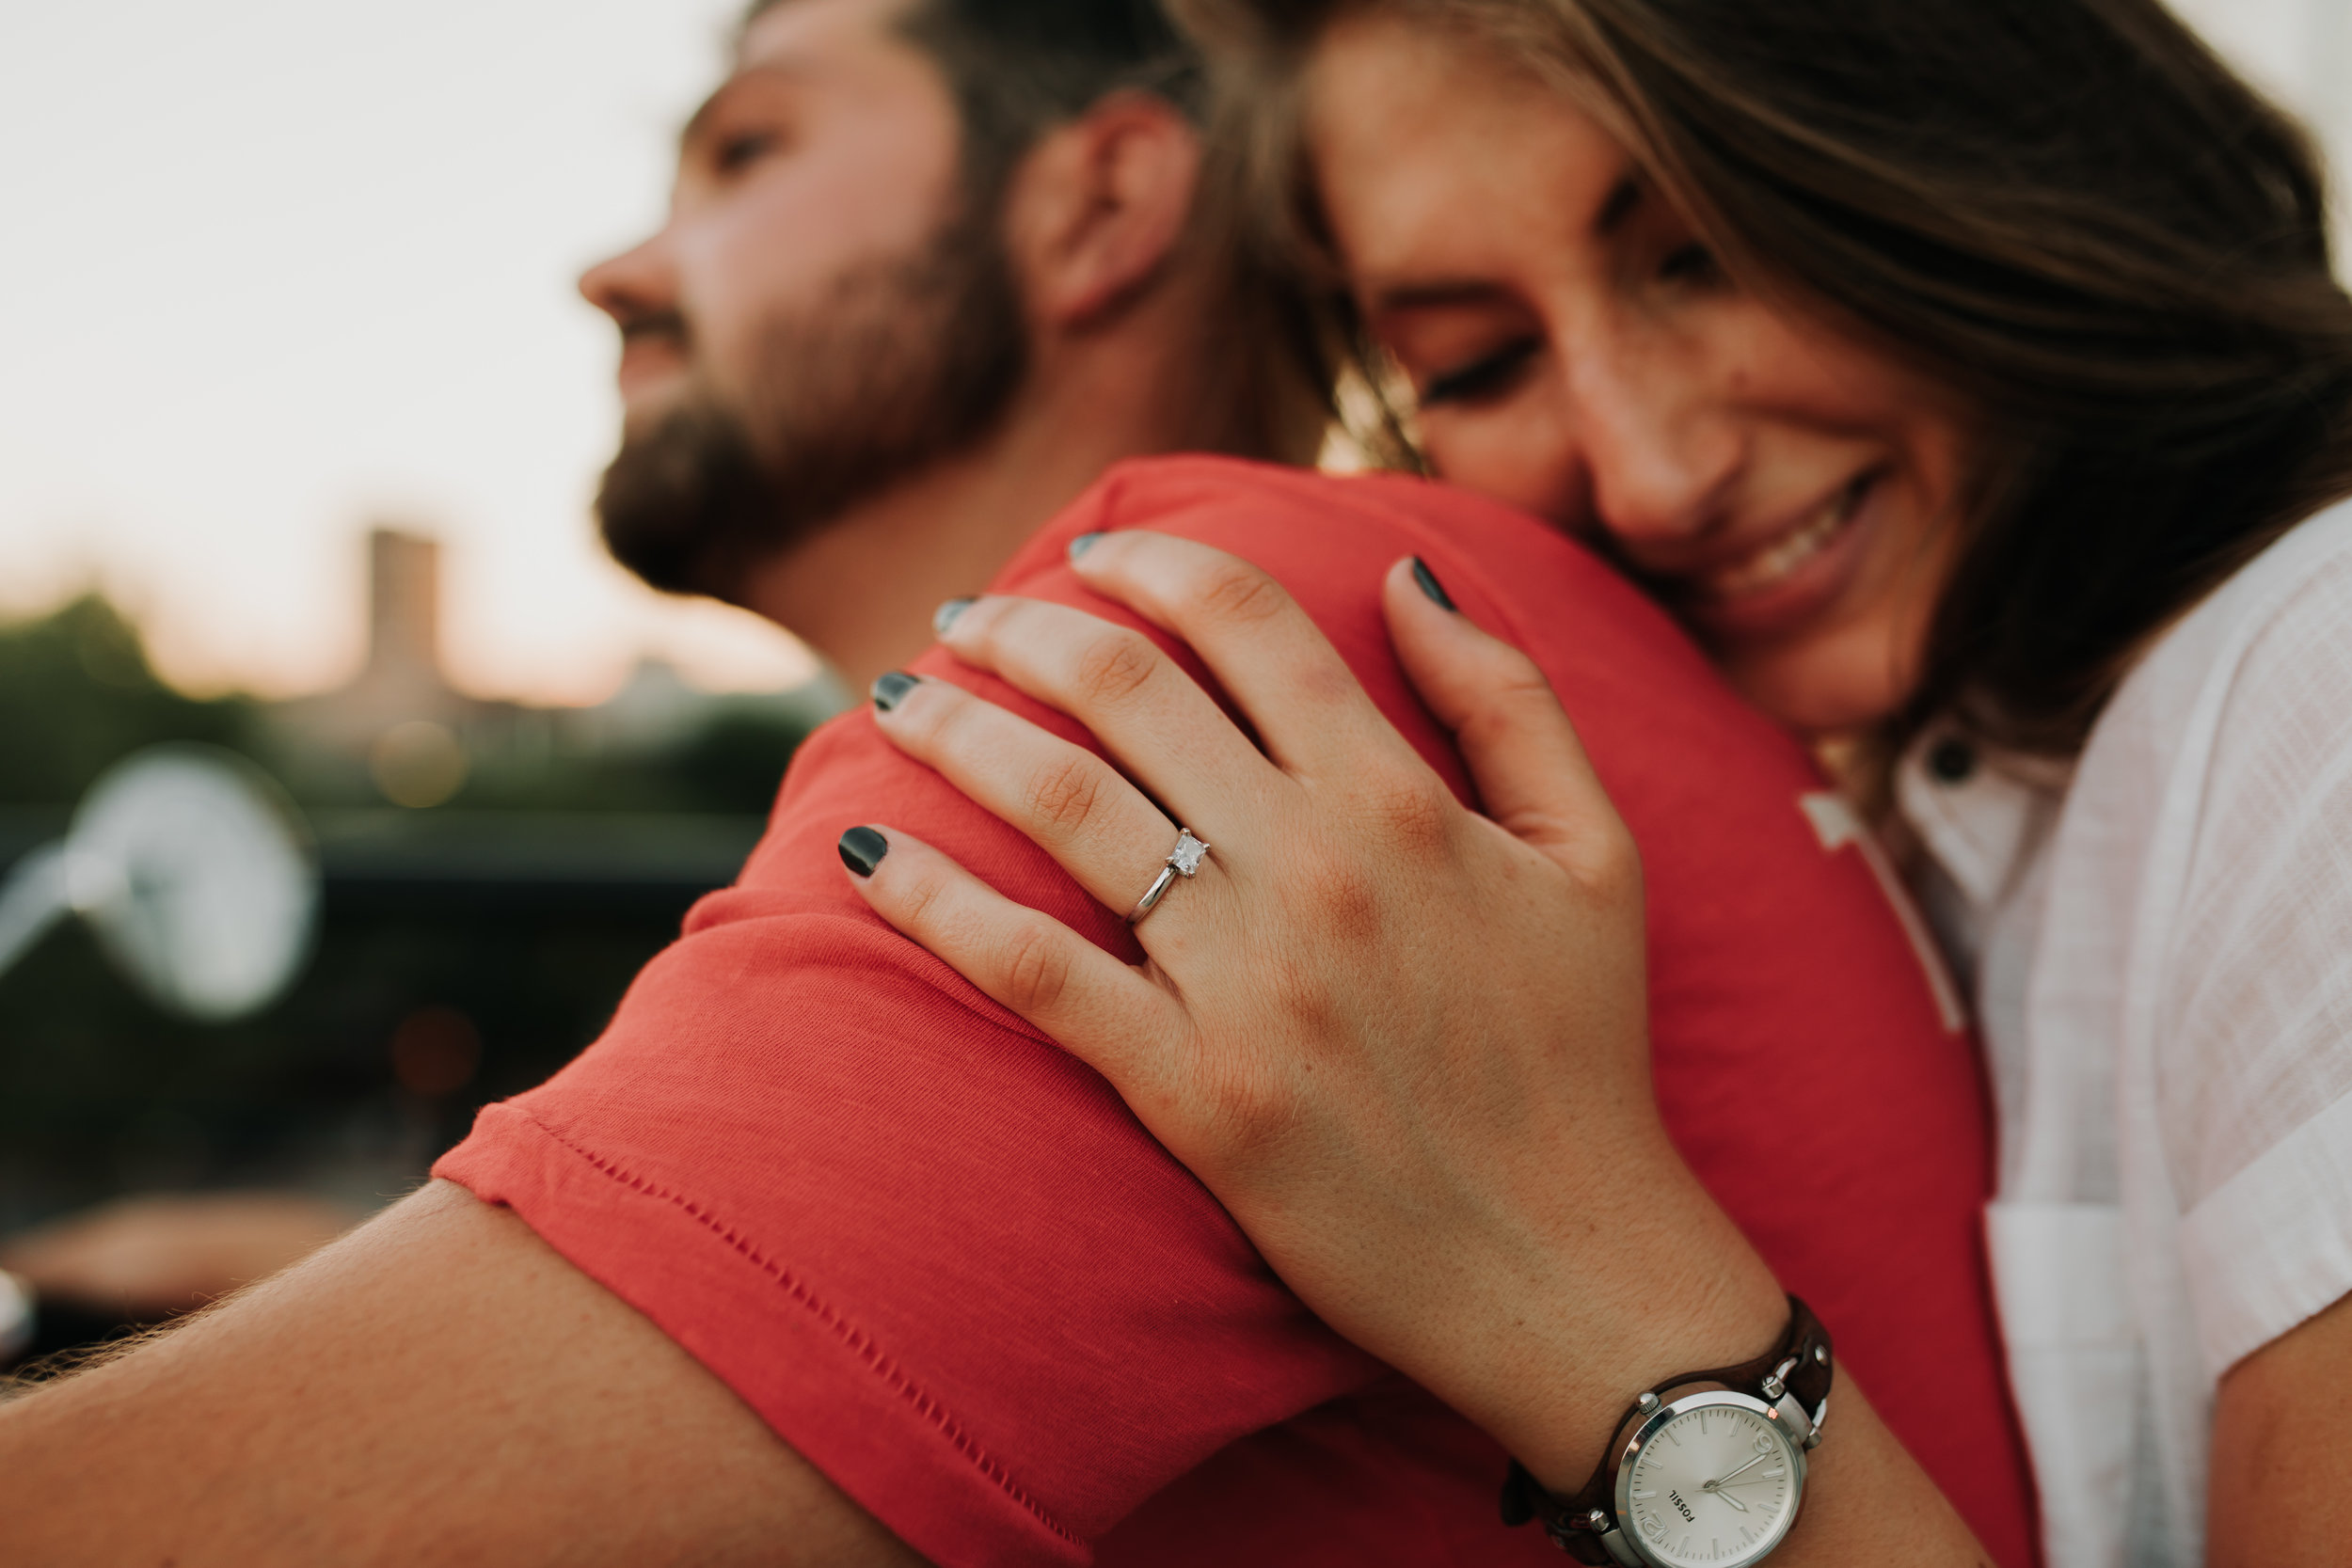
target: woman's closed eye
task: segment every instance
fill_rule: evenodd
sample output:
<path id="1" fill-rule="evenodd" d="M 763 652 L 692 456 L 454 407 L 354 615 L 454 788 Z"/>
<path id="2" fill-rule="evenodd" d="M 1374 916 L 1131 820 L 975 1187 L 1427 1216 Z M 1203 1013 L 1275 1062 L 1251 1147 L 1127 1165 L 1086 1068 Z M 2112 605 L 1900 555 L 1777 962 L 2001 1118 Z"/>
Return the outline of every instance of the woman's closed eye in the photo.
<path id="1" fill-rule="evenodd" d="M 1712 250 L 1703 243 L 1692 242 L 1673 248 L 1659 264 L 1656 276 L 1663 282 L 1705 287 L 1719 284 L 1727 279 Z"/>
<path id="2" fill-rule="evenodd" d="M 1507 392 L 1518 381 L 1541 346 L 1541 339 L 1530 336 L 1514 340 L 1456 367 L 1429 376 L 1419 393 L 1419 402 L 1423 408 L 1449 404 L 1474 404 Z"/>

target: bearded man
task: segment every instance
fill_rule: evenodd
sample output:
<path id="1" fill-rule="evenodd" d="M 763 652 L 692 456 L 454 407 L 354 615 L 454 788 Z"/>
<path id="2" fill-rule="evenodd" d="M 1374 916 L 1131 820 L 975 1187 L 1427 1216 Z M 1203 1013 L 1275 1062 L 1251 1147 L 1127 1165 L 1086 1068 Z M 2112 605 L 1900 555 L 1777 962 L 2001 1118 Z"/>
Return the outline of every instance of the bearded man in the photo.
<path id="1" fill-rule="evenodd" d="M 612 555 L 656 587 L 743 604 L 793 631 L 824 654 L 855 689 L 924 645 L 933 606 L 987 580 L 1048 515 L 1120 458 L 1187 449 L 1297 461 L 1312 457 L 1324 420 L 1319 401 L 1290 368 L 1271 296 L 1250 285 L 1216 214 L 1194 212 L 1203 149 L 1190 123 L 1202 91 L 1198 66 L 1146 0 L 998 5 L 769 0 L 753 8 L 738 70 L 686 127 L 671 219 L 657 235 L 585 275 L 582 292 L 620 327 L 626 436 L 597 501 Z"/>

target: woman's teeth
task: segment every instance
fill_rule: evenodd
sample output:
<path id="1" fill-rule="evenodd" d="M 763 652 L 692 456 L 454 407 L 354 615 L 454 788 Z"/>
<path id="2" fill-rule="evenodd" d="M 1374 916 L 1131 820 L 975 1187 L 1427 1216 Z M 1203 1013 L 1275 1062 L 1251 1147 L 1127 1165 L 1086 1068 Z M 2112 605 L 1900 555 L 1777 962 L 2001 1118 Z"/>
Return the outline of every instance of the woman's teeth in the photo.
<path id="1" fill-rule="evenodd" d="M 1740 563 L 1709 575 L 1700 585 L 1707 598 L 1721 601 L 1748 596 L 1777 586 L 1829 546 L 1851 520 L 1869 483 L 1867 478 L 1848 487 L 1818 512 L 1813 518 Z"/>

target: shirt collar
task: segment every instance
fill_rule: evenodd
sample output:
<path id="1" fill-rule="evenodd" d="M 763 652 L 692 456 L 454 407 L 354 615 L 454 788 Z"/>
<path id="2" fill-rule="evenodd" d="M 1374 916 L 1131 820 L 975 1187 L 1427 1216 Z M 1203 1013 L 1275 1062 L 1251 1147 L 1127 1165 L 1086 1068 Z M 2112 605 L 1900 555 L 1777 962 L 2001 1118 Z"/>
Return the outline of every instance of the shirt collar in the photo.
<path id="1" fill-rule="evenodd" d="M 2034 851 L 2072 770 L 2065 765 L 1990 749 L 1948 723 L 1931 726 L 1914 742 L 1898 763 L 1895 777 L 1896 805 L 1915 835 L 1967 901 L 1980 911 L 1988 910 L 2011 887 L 2026 857 Z"/>

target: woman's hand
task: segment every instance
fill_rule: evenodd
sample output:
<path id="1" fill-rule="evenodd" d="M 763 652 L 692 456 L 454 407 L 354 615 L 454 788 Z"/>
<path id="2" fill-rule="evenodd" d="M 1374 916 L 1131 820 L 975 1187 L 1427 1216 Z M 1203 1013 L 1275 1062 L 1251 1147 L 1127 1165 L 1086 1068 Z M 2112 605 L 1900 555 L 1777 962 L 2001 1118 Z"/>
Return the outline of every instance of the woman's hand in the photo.
<path id="1" fill-rule="evenodd" d="M 1190 643 L 1262 737 L 1263 752 L 1177 665 L 1143 636 L 1059 605 L 995 597 L 966 606 L 942 631 L 954 655 L 1087 724 L 1119 768 L 947 683 L 887 676 L 877 691 L 882 733 L 1045 847 L 1094 897 L 1120 911 L 1135 906 L 1185 827 L 1214 849 L 1136 927 L 1149 961 L 1131 968 L 1048 917 L 1008 901 L 939 853 L 898 832 L 859 886 L 882 916 L 1104 1074 L 1155 1135 L 1216 1194 L 1303 1300 L 1336 1328 L 1449 1399 L 1556 1483 L 1581 1482 L 1630 1388 L 1692 1360 L 1745 1358 L 1779 1332 L 1786 1308 L 1769 1275 L 1666 1142 L 1653 1103 L 1646 1053 L 1642 887 L 1637 853 L 1539 671 L 1454 611 L 1417 562 L 1399 562 L 1385 584 L 1386 610 L 1404 667 L 1472 769 L 1487 816 L 1469 812 L 1384 719 L 1311 622 L 1269 578 L 1222 551 L 1149 532 L 1096 538 L 1076 562 L 1088 584 Z"/>

